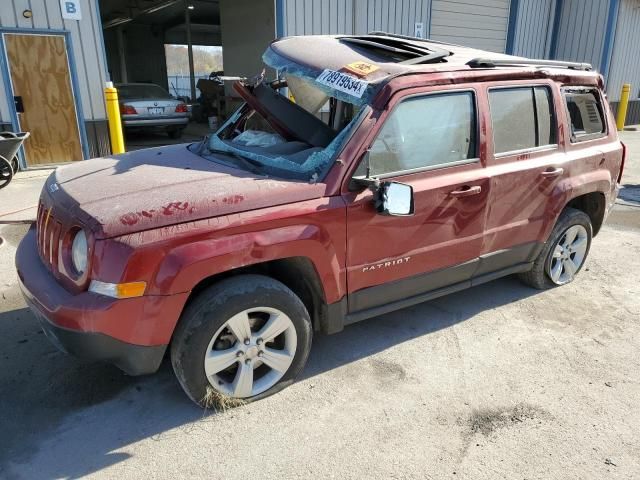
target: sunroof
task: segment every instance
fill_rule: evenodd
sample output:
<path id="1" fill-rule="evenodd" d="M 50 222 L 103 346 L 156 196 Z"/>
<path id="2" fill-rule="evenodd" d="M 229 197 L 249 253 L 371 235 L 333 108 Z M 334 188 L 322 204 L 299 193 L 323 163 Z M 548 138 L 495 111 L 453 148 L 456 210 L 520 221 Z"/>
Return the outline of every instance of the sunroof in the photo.
<path id="1" fill-rule="evenodd" d="M 386 37 L 378 35 L 364 35 L 362 36 L 350 36 L 340 37 L 341 42 L 357 45 L 358 47 L 376 51 L 377 54 L 387 57 L 401 64 L 412 64 L 433 63 L 442 61 L 447 57 L 451 55 L 451 52 L 431 45 L 424 46 L 408 41 L 403 38 L 398 38 Z"/>

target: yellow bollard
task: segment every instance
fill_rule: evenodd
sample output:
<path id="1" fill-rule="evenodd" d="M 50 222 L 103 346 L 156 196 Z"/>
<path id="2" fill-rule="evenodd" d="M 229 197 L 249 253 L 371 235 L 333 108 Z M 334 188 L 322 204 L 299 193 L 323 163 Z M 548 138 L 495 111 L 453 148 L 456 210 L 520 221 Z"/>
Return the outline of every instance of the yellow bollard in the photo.
<path id="1" fill-rule="evenodd" d="M 117 89 L 113 87 L 113 82 L 106 82 L 105 90 L 104 90 L 106 102 L 106 109 L 109 127 L 112 153 L 117 154 L 124 153 L 125 149 L 118 98 Z"/>
<path id="2" fill-rule="evenodd" d="M 630 95 L 631 85 L 629 84 L 624 84 L 622 88 L 622 92 L 620 101 L 618 107 L 616 125 L 617 123 L 617 130 L 620 131 L 624 129 L 627 112 L 628 104 Z"/>

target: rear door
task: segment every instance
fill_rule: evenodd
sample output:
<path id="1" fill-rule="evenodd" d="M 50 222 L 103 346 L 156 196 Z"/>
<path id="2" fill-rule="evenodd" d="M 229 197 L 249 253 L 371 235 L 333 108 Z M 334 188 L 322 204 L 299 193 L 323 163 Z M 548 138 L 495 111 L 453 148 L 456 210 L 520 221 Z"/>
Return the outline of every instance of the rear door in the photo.
<path id="1" fill-rule="evenodd" d="M 523 82 L 495 83 L 488 85 L 486 89 L 490 111 L 491 131 L 489 138 L 489 155 L 487 169 L 491 179 L 491 193 L 486 224 L 485 239 L 481 254 L 478 276 L 518 265 L 532 260 L 537 254 L 558 213 L 563 196 L 559 188 L 560 183 L 568 174 L 568 166 L 564 150 L 557 138 L 558 119 L 565 117 L 558 115 L 562 107 L 559 90 L 553 82 L 542 81 L 538 83 Z"/>
<path id="2" fill-rule="evenodd" d="M 478 96 L 475 88 L 441 87 L 409 91 L 392 99 L 388 108 L 381 115 L 363 148 L 369 147 L 369 165 L 371 175 L 387 181 L 401 182 L 413 186 L 415 214 L 411 216 L 384 216 L 375 211 L 372 191 L 366 189 L 346 195 L 348 236 L 347 253 L 349 308 L 351 313 L 364 311 L 452 285 L 466 286 L 476 267 L 481 249 L 489 184 L 480 147 L 484 140 L 485 125 L 478 122 Z M 364 158 L 354 176 L 365 176 L 366 164 Z"/>

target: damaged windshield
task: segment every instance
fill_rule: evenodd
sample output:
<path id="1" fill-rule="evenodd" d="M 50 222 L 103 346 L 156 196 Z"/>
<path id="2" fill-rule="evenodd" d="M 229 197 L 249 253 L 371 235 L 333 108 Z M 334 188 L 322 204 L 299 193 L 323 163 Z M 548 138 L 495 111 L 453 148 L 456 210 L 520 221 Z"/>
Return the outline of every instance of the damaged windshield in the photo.
<path id="1" fill-rule="evenodd" d="M 233 86 L 245 102 L 216 133 L 210 135 L 198 153 L 206 157 L 227 157 L 223 160 L 241 168 L 277 176 L 315 181 L 323 178 L 366 109 L 333 97 L 315 86 L 310 79 L 289 75 L 277 81 L 252 86 L 240 81 Z"/>

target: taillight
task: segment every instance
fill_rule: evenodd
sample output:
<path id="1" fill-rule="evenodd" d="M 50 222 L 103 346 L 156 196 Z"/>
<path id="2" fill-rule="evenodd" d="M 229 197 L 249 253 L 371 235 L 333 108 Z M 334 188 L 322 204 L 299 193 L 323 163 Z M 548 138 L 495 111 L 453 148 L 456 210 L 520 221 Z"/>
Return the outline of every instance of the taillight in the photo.
<path id="1" fill-rule="evenodd" d="M 187 113 L 188 111 L 187 105 L 183 103 L 176 105 L 175 112 L 178 113 Z"/>
<path id="2" fill-rule="evenodd" d="M 621 183 L 622 176 L 625 164 L 627 149 L 626 145 L 622 142 L 620 142 L 622 146 L 622 159 L 620 167 L 620 171 L 617 179 L 617 183 Z"/>
<path id="3" fill-rule="evenodd" d="M 122 115 L 126 115 L 137 114 L 136 110 L 133 106 L 124 104 L 120 104 L 120 112 Z"/>

